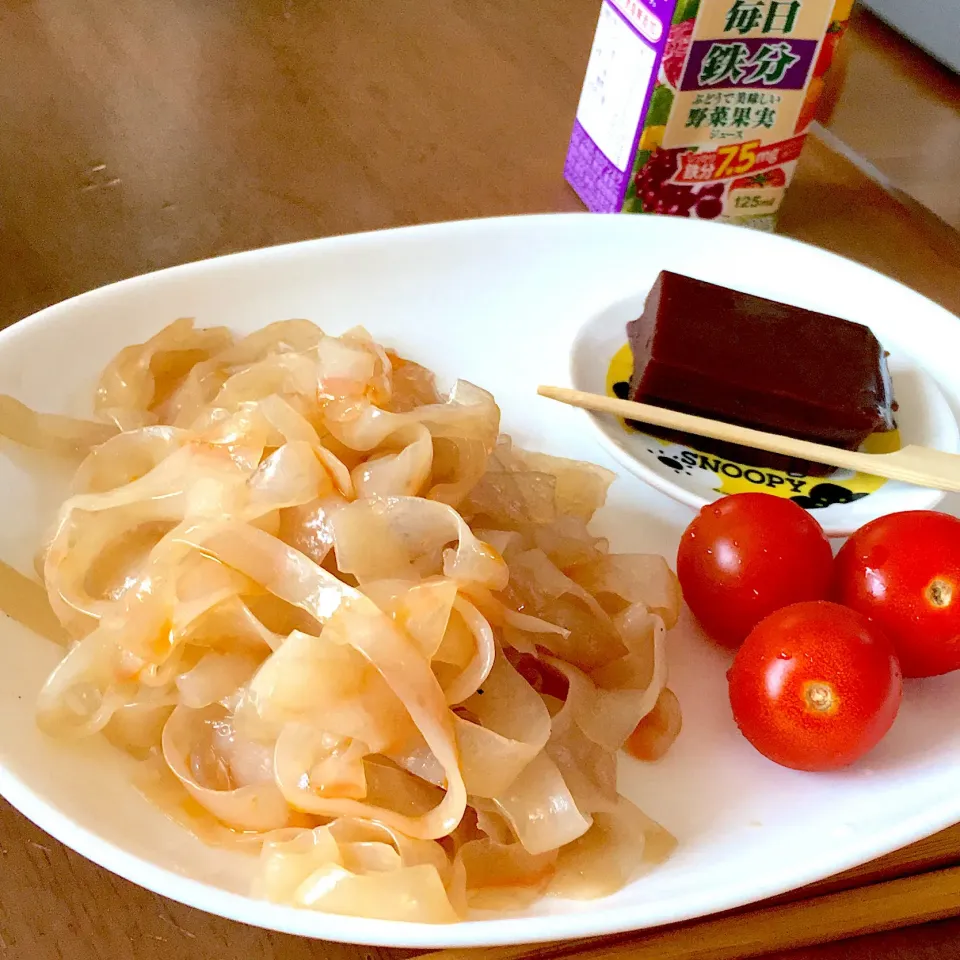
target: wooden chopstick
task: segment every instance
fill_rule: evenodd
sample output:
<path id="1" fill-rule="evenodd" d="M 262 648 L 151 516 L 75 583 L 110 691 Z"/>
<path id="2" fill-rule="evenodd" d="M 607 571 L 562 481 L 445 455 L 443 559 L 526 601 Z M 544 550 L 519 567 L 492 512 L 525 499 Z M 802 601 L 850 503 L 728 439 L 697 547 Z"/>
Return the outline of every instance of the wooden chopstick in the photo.
<path id="1" fill-rule="evenodd" d="M 471 949 L 447 949 L 423 955 L 416 960 L 558 960 L 569 957 L 584 960 L 739 960 L 781 950 L 810 946 L 960 915 L 960 866 L 956 866 L 807 899 L 616 938 L 568 942 Z"/>
<path id="2" fill-rule="evenodd" d="M 846 450 L 735 425 L 642 403 L 557 386 L 540 386 L 537 394 L 573 406 L 718 440 L 836 467 L 893 479 L 920 486 L 947 491 L 960 491 L 960 455 L 919 446 L 909 445 L 893 453 L 873 454 Z"/>

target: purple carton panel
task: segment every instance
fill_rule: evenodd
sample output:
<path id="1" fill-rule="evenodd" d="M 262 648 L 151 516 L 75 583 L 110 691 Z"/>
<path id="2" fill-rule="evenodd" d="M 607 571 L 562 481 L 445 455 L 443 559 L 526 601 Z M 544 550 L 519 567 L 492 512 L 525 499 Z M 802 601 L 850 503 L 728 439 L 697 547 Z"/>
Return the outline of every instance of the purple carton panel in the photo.
<path id="1" fill-rule="evenodd" d="M 667 40 L 676 0 L 604 0 L 602 5 L 566 160 L 564 176 L 590 211 L 603 213 L 620 212 L 632 174 L 632 164 Z"/>

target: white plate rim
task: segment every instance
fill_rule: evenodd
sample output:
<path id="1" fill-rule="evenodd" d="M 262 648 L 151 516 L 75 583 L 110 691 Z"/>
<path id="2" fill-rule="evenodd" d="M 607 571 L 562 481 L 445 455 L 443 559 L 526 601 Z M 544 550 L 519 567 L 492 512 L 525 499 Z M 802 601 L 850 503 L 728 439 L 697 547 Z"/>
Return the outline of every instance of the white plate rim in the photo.
<path id="1" fill-rule="evenodd" d="M 398 923 L 322 914 L 275 905 L 218 889 L 149 863 L 77 825 L 18 778 L 0 766 L 0 794 L 37 826 L 85 857 L 132 882 L 177 901 L 240 922 L 282 932 L 349 943 L 430 949 L 540 942 L 630 931 L 647 924 L 633 906 L 578 914 L 472 921 L 446 926 Z M 744 882 L 733 876 L 720 897 L 711 891 L 658 914 L 656 926 L 681 921 L 740 906 L 802 886 L 917 841 L 956 822 L 960 816 L 959 797 L 926 807 L 887 830 L 880 845 L 864 836 L 833 842 L 834 849 L 827 870 L 811 861 L 808 869 L 771 871 L 762 882 Z M 212 264 L 227 266 L 284 256 L 288 251 L 323 249 L 332 244 L 362 243 L 371 236 L 427 234 L 433 232 L 494 229 L 505 223 L 596 218 L 590 214 L 544 214 L 535 216 L 486 218 L 403 227 L 291 243 L 214 257 L 143 274 L 101 287 L 48 307 L 0 332 L 0 348 L 36 326 L 59 323 L 59 313 L 68 311 L 80 300 L 88 301 L 147 284 L 208 269 Z M 847 258 L 820 249 L 816 252 L 875 275 L 873 270 Z M 775 235 L 768 240 L 786 250 L 810 245 Z M 704 222 L 697 228 L 721 231 L 725 235 L 744 228 Z M 956 322 L 951 313 L 929 300 L 945 321 Z M 892 278 L 884 278 L 914 295 L 920 295 Z"/>
<path id="2" fill-rule="evenodd" d="M 661 911 L 655 924 L 639 925 L 635 911 L 629 907 L 563 915 L 466 921 L 445 925 L 376 920 L 328 914 L 274 904 L 222 890 L 155 865 L 76 825 L 52 804 L 33 793 L 27 785 L 0 767 L 0 795 L 36 826 L 78 854 L 134 884 L 182 904 L 247 925 L 309 938 L 350 944 L 408 949 L 433 949 L 483 947 L 549 942 L 649 930 L 732 910 L 803 887 L 929 837 L 957 822 L 958 804 L 946 803 L 902 821 L 898 830 L 888 832 L 881 850 L 867 842 L 853 843 L 839 856 L 832 856 L 828 873 L 812 864 L 806 871 L 791 871 L 770 878 L 762 885 L 739 882 L 733 876 L 721 895 L 707 893 L 696 899 L 688 899 L 668 912 Z"/>

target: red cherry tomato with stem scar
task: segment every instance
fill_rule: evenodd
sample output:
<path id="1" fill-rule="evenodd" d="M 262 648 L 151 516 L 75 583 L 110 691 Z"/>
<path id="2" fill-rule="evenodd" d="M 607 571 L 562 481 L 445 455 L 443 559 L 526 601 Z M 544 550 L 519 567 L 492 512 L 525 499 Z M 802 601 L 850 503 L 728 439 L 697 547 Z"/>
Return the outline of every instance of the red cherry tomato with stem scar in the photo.
<path id="1" fill-rule="evenodd" d="M 884 516 L 863 526 L 844 545 L 836 558 L 834 599 L 872 618 L 887 634 L 895 646 L 905 677 L 937 676 L 960 668 L 960 519 L 934 511 L 909 511 Z"/>
<path id="2" fill-rule="evenodd" d="M 764 756 L 783 766 L 806 771 L 834 770 L 851 764 L 876 746 L 894 722 L 902 696 L 901 672 L 892 644 L 879 628 L 857 612 L 829 601 L 798 603 L 775 612 L 756 627 L 741 646 L 728 673 L 730 701 L 736 723 L 747 740 Z"/>
<path id="3" fill-rule="evenodd" d="M 734 494 L 703 507 L 682 536 L 677 559 L 677 572 L 685 600 L 709 636 L 723 646 L 736 647 L 759 622 L 774 611 L 795 602 L 828 598 L 833 566 L 833 553 L 823 530 L 811 515 L 790 500 L 759 493 Z"/>

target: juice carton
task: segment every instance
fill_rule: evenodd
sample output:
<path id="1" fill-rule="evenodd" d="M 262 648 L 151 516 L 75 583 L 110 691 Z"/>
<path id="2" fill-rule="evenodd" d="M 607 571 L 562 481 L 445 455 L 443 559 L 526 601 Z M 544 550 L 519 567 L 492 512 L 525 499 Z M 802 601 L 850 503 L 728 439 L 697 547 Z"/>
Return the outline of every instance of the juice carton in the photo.
<path id="1" fill-rule="evenodd" d="M 724 220 L 770 229 L 796 166 L 833 54 L 846 26 L 853 0 L 603 0 L 565 167 L 565 177 L 593 212 L 639 212 Z"/>

